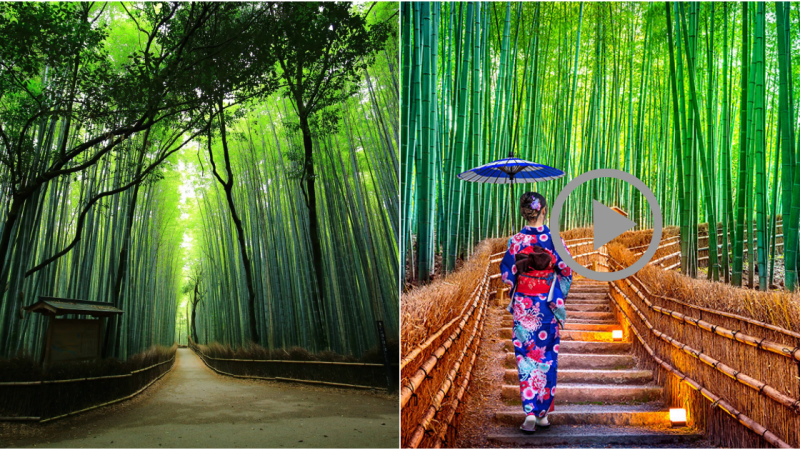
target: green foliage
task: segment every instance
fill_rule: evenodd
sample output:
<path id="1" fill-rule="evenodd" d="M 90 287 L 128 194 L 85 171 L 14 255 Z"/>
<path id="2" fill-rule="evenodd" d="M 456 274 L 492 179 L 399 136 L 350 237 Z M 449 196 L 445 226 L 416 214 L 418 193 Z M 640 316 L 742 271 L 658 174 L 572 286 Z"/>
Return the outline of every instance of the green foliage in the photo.
<path id="1" fill-rule="evenodd" d="M 552 200 L 569 179 L 595 168 L 623 169 L 644 181 L 657 195 L 666 225 L 681 223 L 683 273 L 697 274 L 698 252 L 709 252 L 709 277 L 740 282 L 747 250 L 751 280 L 757 263 L 761 290 L 773 283 L 766 266 L 774 265 L 781 215 L 786 218 L 786 246 L 787 288 L 793 285 L 796 269 L 800 207 L 792 192 L 800 192 L 800 180 L 795 169 L 798 115 L 792 104 L 797 88 L 800 41 L 795 38 L 800 16 L 789 4 L 755 4 L 744 21 L 742 4 L 562 3 L 428 3 L 401 4 L 402 33 L 401 180 L 402 205 L 401 254 L 409 280 L 426 280 L 433 271 L 436 254 L 442 254 L 444 271 L 451 270 L 482 238 L 504 236 L 523 225 L 515 200 L 523 190 L 537 190 Z M 580 187 L 566 204 L 561 227 L 581 227 L 591 222 L 591 199 L 624 208 L 643 229 L 651 225 L 650 211 L 635 190 L 614 181 L 599 180 Z M 567 172 L 565 179 L 517 187 L 512 199 L 509 187 L 460 182 L 457 173 L 510 155 L 557 167 Z M 725 225 L 717 250 L 698 245 L 698 224 L 711 220 Z M 779 137 L 781 120 L 787 122 L 783 140 Z"/>
<path id="2" fill-rule="evenodd" d="M 112 302 L 126 312 L 120 319 L 109 321 L 105 341 L 108 355 L 123 358 L 152 345 L 172 345 L 179 322 L 184 337 L 188 330 L 187 297 L 197 298 L 184 280 L 197 268 L 213 270 L 215 284 L 203 280 L 214 301 L 200 315 L 209 330 L 218 326 L 220 337 L 230 342 L 229 316 L 215 315 L 220 304 L 240 295 L 245 286 L 238 243 L 231 240 L 230 215 L 210 177 L 208 143 L 215 158 L 225 154 L 219 144 L 224 124 L 236 148 L 230 155 L 235 172 L 227 174 L 246 223 L 247 242 L 271 245 L 252 253 L 260 288 L 258 325 L 272 335 L 313 346 L 318 342 L 301 338 L 300 323 L 275 320 L 276 302 L 312 302 L 315 296 L 291 276 L 308 269 L 299 250 L 309 243 L 300 230 L 309 220 L 295 206 L 300 191 L 277 166 L 283 148 L 297 147 L 298 127 L 285 132 L 262 114 L 289 117 L 288 105 L 274 103 L 282 74 L 274 51 L 281 34 L 304 30 L 329 43 L 331 66 L 307 65 L 288 50 L 285 61 L 298 61 L 299 71 L 321 83 L 309 113 L 321 149 L 319 178 L 324 183 L 342 182 L 359 191 L 349 200 L 351 209 L 361 204 L 372 218 L 338 217 L 324 228 L 327 252 L 342 252 L 369 231 L 376 253 L 340 266 L 359 274 L 372 264 L 390 274 L 394 239 L 390 223 L 397 220 L 393 169 L 396 98 L 390 54 L 396 50 L 380 41 L 392 24 L 349 12 L 349 4 L 312 6 L 323 11 L 322 18 L 308 14 L 307 6 L 290 8 L 274 3 L 175 2 L 143 3 L 0 3 L 0 285 L 7 286 L 0 300 L 0 356 L 38 351 L 47 322 L 36 316 L 18 320 L 19 309 L 44 295 Z M 345 320 L 353 342 L 337 337 L 337 348 L 360 352 L 375 342 L 374 333 L 356 331 L 355 317 L 385 317 L 389 329 L 397 330 L 397 295 L 390 292 L 387 282 L 368 285 L 382 291 L 372 295 L 362 274 L 356 296 L 390 312 L 346 302 L 338 280 L 327 280 L 331 293 L 329 318 L 333 335 Z M 369 149 L 369 155 L 350 155 L 355 166 L 339 176 L 332 138 L 345 139 L 339 119 L 357 117 L 352 148 Z M 319 200 L 326 214 L 337 216 L 343 184 Z M 367 71 L 377 70 L 380 87 L 366 86 L 360 81 Z M 187 202 L 187 185 L 204 194 L 203 203 Z M 325 20 L 343 20 L 342 30 L 317 30 Z M 292 290 L 268 291 L 281 281 Z M 241 321 L 233 328 L 241 333 L 249 324 Z M 386 18 L 387 4 L 374 9 Z M 373 55 L 354 56 L 382 51 L 381 61 Z M 327 271 L 340 267 L 327 260 Z M 279 259 L 272 248 L 285 251 Z"/>

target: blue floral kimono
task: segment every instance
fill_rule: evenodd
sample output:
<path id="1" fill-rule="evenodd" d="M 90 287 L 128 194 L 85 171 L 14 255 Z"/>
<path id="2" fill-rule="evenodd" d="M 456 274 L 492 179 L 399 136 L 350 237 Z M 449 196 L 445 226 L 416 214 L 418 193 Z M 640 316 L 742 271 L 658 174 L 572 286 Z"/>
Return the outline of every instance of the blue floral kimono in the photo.
<path id="1" fill-rule="evenodd" d="M 556 386 L 557 359 L 560 339 L 559 334 L 561 325 L 566 317 L 564 301 L 572 281 L 572 272 L 557 253 L 551 240 L 550 230 L 546 226 L 534 227 L 527 226 L 509 240 L 508 249 L 500 265 L 503 282 L 511 286 L 514 293 L 508 309 L 513 315 L 514 324 L 512 338 L 517 364 L 523 409 L 527 415 L 542 417 L 552 410 Z M 531 254 L 535 244 L 543 248 L 535 249 L 553 259 L 548 270 L 517 273 L 516 259 L 526 254 Z"/>

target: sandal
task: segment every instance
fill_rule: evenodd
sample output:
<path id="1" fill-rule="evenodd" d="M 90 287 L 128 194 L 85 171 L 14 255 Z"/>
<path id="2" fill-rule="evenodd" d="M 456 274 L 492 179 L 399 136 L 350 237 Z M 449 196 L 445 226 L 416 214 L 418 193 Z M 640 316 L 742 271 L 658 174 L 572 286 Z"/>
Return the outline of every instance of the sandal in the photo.
<path id="1" fill-rule="evenodd" d="M 551 426 L 551 425 L 548 419 L 547 420 L 547 415 L 544 416 L 536 419 L 536 426 L 542 428 L 547 428 Z"/>
<path id="2" fill-rule="evenodd" d="M 536 423 L 537 421 L 534 415 L 528 415 L 523 423 L 519 428 L 524 434 L 533 434 L 536 430 Z"/>

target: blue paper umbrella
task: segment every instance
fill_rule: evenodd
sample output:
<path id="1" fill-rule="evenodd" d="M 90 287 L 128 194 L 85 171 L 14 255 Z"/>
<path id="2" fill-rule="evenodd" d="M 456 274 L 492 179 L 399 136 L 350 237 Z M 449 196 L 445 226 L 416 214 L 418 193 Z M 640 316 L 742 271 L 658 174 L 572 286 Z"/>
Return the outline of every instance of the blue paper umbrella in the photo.
<path id="1" fill-rule="evenodd" d="M 528 161 L 513 157 L 509 157 L 486 164 L 469 170 L 458 175 L 459 179 L 472 182 L 499 184 L 507 184 L 528 183 L 532 182 L 553 180 L 565 176 L 564 172 L 560 170 L 549 166 Z"/>
<path id="2" fill-rule="evenodd" d="M 459 179 L 472 182 L 498 184 L 511 184 L 510 191 L 511 204 L 514 204 L 513 184 L 553 180 L 564 176 L 565 172 L 549 166 L 524 160 L 510 156 L 510 157 L 492 162 L 469 170 L 458 175 Z M 512 224 L 512 233 L 514 232 L 512 219 L 510 223 Z M 513 218 L 513 207 L 510 209 Z"/>

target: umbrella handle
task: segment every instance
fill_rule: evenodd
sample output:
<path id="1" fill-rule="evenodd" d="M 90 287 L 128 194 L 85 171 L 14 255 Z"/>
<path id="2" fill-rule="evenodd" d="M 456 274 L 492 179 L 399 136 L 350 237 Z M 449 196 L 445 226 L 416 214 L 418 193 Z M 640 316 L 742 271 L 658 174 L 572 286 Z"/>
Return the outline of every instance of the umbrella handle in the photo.
<path id="1" fill-rule="evenodd" d="M 513 220 L 514 215 L 513 211 L 514 199 L 514 176 L 512 175 L 509 177 L 511 178 L 510 189 L 510 218 L 511 234 L 514 235 L 515 233 L 514 225 Z"/>

